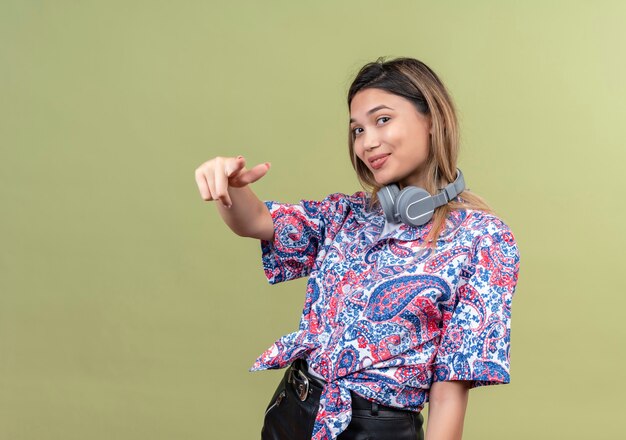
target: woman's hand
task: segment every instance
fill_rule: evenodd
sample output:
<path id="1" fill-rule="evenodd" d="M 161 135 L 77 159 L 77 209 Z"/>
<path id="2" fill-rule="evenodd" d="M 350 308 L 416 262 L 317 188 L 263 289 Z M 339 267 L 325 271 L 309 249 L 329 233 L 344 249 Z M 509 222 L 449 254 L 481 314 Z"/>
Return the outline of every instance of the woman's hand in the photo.
<path id="1" fill-rule="evenodd" d="M 260 164 L 250 169 L 245 169 L 245 159 L 241 156 L 236 157 L 216 157 L 200 165 L 195 172 L 195 179 L 202 198 L 206 201 L 218 200 L 221 202 L 215 206 L 224 221 L 237 235 L 271 241 L 274 235 L 274 229 L 272 217 L 265 205 L 253 192 L 248 185 L 260 179 L 266 174 L 270 167 L 269 163 Z"/>
<path id="2" fill-rule="evenodd" d="M 226 207 L 231 208 L 232 202 L 228 187 L 241 188 L 260 179 L 266 174 L 270 167 L 270 163 L 265 163 L 257 165 L 250 169 L 245 169 L 245 160 L 243 156 L 231 157 L 220 157 L 218 156 L 204 163 L 197 168 L 195 172 L 195 176 L 199 191 L 203 200 L 207 201 L 218 200 Z"/>

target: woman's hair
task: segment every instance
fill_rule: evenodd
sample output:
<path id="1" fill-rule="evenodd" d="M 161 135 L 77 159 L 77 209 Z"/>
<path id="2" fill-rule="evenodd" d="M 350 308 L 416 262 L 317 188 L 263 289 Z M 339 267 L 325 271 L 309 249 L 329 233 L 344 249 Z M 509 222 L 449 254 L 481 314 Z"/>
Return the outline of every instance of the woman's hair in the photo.
<path id="1" fill-rule="evenodd" d="M 382 57 L 363 66 L 356 76 L 348 91 L 347 101 L 349 109 L 354 96 L 361 90 L 375 88 L 400 96 L 411 102 L 419 113 L 430 116 L 432 124 L 429 153 L 425 168 L 425 189 L 432 194 L 436 194 L 439 190 L 455 180 L 459 147 L 459 135 L 458 124 L 453 102 L 445 87 L 437 75 L 427 66 L 419 60 L 403 57 L 386 61 Z M 445 225 L 446 219 L 451 211 L 457 209 L 473 209 L 492 212 L 491 207 L 480 197 L 466 189 L 460 195 L 460 201 L 455 200 L 436 209 L 433 216 L 433 225 L 425 241 L 432 240 L 432 247 L 436 247 L 436 242 Z M 372 204 L 378 203 L 376 192 L 381 188 L 368 168 L 357 156 L 354 151 L 354 133 L 349 129 L 349 152 L 351 162 L 364 189 L 372 193 Z"/>

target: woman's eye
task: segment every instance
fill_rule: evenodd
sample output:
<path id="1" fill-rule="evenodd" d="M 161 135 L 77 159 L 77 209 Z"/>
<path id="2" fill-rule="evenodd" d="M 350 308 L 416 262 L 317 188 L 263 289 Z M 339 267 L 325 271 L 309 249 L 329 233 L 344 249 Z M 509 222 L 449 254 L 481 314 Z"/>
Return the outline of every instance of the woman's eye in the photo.
<path id="1" fill-rule="evenodd" d="M 359 135 L 357 134 L 361 133 L 356 130 L 361 130 L 361 128 L 359 127 L 352 129 L 352 132 L 354 136 Z"/>
<path id="2" fill-rule="evenodd" d="M 380 117 L 378 120 L 378 121 L 385 120 L 384 122 L 386 122 L 391 118 L 387 117 Z"/>

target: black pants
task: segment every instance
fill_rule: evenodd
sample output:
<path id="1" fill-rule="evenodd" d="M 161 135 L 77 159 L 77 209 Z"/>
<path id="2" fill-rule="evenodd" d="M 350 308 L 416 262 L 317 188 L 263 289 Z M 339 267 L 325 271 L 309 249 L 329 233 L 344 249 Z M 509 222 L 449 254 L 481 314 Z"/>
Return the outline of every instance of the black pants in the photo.
<path id="1" fill-rule="evenodd" d="M 298 359 L 287 370 L 276 390 L 266 410 L 261 440 L 309 440 L 312 434 L 313 426 L 323 385 L 320 380 L 309 375 L 305 360 Z M 353 393 L 352 398 L 352 419 L 346 430 L 338 436 L 338 440 L 423 440 L 423 416 L 419 413 L 385 406 L 370 402 Z"/>
<path id="2" fill-rule="evenodd" d="M 376 409 L 372 403 L 353 394 L 352 399 L 353 408 L 351 421 L 346 430 L 338 436 L 338 440 L 424 440 L 423 425 L 423 416 L 419 413 L 411 411 L 404 411 L 384 406 L 380 406 Z M 362 406 L 357 402 L 362 399 Z M 364 408 L 367 404 L 368 408 Z"/>

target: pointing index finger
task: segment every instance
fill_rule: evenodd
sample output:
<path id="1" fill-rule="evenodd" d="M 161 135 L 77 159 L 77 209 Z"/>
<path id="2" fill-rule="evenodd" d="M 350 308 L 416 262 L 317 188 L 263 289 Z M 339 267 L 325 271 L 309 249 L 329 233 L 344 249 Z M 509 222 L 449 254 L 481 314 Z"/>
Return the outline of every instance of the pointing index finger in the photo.
<path id="1" fill-rule="evenodd" d="M 242 174 L 240 179 L 242 183 L 248 184 L 253 183 L 260 179 L 267 173 L 271 166 L 270 162 L 266 162 L 256 166 Z"/>

